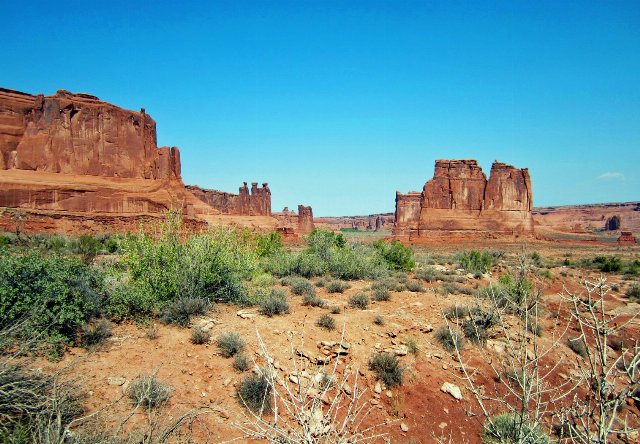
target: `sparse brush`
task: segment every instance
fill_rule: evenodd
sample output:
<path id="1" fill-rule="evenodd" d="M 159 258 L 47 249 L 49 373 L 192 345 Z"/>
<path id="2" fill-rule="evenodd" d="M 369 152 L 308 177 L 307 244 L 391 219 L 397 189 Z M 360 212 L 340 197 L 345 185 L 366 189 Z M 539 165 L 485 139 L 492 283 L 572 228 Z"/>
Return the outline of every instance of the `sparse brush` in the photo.
<path id="1" fill-rule="evenodd" d="M 340 306 L 331 306 L 329 310 L 330 310 L 330 313 L 335 314 L 339 314 L 343 311 L 342 310 Z"/>
<path id="2" fill-rule="evenodd" d="M 263 315 L 270 317 L 281 314 L 286 314 L 290 312 L 287 294 L 284 290 L 274 289 L 265 297 L 259 303 L 259 312 Z"/>
<path id="3" fill-rule="evenodd" d="M 327 314 L 322 314 L 316 321 L 316 325 L 329 331 L 331 331 L 335 329 L 335 321 L 333 317 Z"/>
<path id="4" fill-rule="evenodd" d="M 413 337 L 407 337 L 403 342 L 403 343 L 407 348 L 409 352 L 415 356 L 417 356 L 419 352 L 420 349 L 417 343 Z"/>
<path id="5" fill-rule="evenodd" d="M 308 280 L 303 278 L 298 278 L 292 282 L 290 287 L 293 294 L 298 295 L 310 295 L 315 296 L 316 293 L 314 285 Z"/>
<path id="6" fill-rule="evenodd" d="M 632 300 L 640 301 L 640 285 L 636 284 L 634 284 L 625 292 L 625 296 Z"/>
<path id="7" fill-rule="evenodd" d="M 405 283 L 409 280 L 409 277 L 407 273 L 403 272 L 398 272 L 394 274 L 394 276 L 395 280 L 399 282 L 404 284 Z"/>
<path id="8" fill-rule="evenodd" d="M 375 372 L 379 379 L 383 381 L 386 386 L 390 388 L 402 385 L 404 369 L 400 365 L 396 356 L 392 354 L 384 352 L 385 353 L 377 353 L 372 356 L 369 362 L 369 369 Z"/>
<path id="9" fill-rule="evenodd" d="M 372 290 L 380 289 L 384 289 L 388 291 L 397 291 L 395 292 L 403 291 L 405 287 L 403 284 L 391 278 L 387 277 L 388 278 L 381 279 L 374 282 L 371 286 Z"/>
<path id="10" fill-rule="evenodd" d="M 568 338 L 566 343 L 569 348 L 574 352 L 583 358 L 587 358 L 587 350 L 586 345 L 584 341 L 580 336 L 576 338 Z"/>
<path id="11" fill-rule="evenodd" d="M 385 322 L 384 317 L 380 315 L 376 315 L 373 320 L 373 324 L 381 326 L 385 324 Z"/>
<path id="12" fill-rule="evenodd" d="M 322 308 L 326 305 L 326 301 L 318 296 L 314 293 L 312 294 L 304 294 L 303 299 L 302 305 L 305 306 L 318 307 Z"/>
<path id="13" fill-rule="evenodd" d="M 151 340 L 154 340 L 158 338 L 158 327 L 154 324 L 152 324 L 146 329 L 145 334 L 146 337 Z"/>
<path id="14" fill-rule="evenodd" d="M 250 360 L 249 359 L 245 354 L 239 353 L 234 356 L 233 367 L 236 371 L 243 372 L 249 369 L 250 364 Z"/>
<path id="15" fill-rule="evenodd" d="M 264 375 L 247 375 L 239 384 L 237 390 L 237 396 L 241 405 L 255 413 L 260 415 L 271 411 L 272 402 L 271 397 L 272 388 L 267 379 Z"/>
<path id="16" fill-rule="evenodd" d="M 448 307 L 444 310 L 444 317 L 451 320 L 460 320 L 465 318 L 470 315 L 470 309 L 466 306 L 455 305 Z"/>
<path id="17" fill-rule="evenodd" d="M 199 326 L 194 326 L 191 331 L 191 342 L 196 345 L 209 343 L 210 339 L 210 331 L 206 330 Z"/>
<path id="18" fill-rule="evenodd" d="M 210 301 L 200 298 L 184 297 L 171 302 L 166 306 L 160 320 L 166 323 L 176 324 L 185 328 L 190 322 L 192 316 L 202 315 L 206 314 L 211 307 Z"/>
<path id="19" fill-rule="evenodd" d="M 372 295 L 372 299 L 376 301 L 389 301 L 390 299 L 390 293 L 387 289 L 383 288 L 377 288 L 373 290 Z"/>
<path id="20" fill-rule="evenodd" d="M 421 283 L 419 281 L 411 280 L 407 280 L 404 284 L 407 290 L 411 291 L 412 292 L 424 292 L 425 290 Z"/>
<path id="21" fill-rule="evenodd" d="M 166 402 L 170 397 L 172 392 L 170 387 L 157 379 L 155 375 L 150 375 L 146 376 L 140 376 L 131 382 L 127 389 L 127 394 L 134 404 L 149 408 L 158 406 Z"/>
<path id="22" fill-rule="evenodd" d="M 358 293 L 356 294 L 351 296 L 349 299 L 348 303 L 351 308 L 358 308 L 363 310 L 367 308 L 369 304 L 369 297 L 364 293 Z"/>
<path id="23" fill-rule="evenodd" d="M 241 337 L 235 332 L 227 332 L 219 335 L 216 342 L 222 356 L 228 358 L 233 356 L 243 351 L 245 346 L 245 344 Z"/>
<path id="24" fill-rule="evenodd" d="M 483 443 L 492 444 L 547 444 L 550 442 L 549 438 L 540 428 L 521 421 L 521 419 L 515 415 L 510 413 L 503 413 L 486 420 L 483 427 Z"/>
<path id="25" fill-rule="evenodd" d="M 443 280 L 444 275 L 432 267 L 427 267 L 422 269 L 421 269 L 414 272 L 415 278 L 423 280 L 429 283 L 432 283 L 438 280 Z"/>
<path id="26" fill-rule="evenodd" d="M 464 344 L 464 340 L 460 334 L 455 330 L 449 326 L 446 325 L 439 328 L 435 331 L 435 338 L 446 351 L 452 352 L 456 350 L 462 350 Z"/>
<path id="27" fill-rule="evenodd" d="M 467 272 L 475 274 L 483 274 L 488 272 L 493 264 L 494 259 L 489 252 L 485 251 L 470 250 L 456 254 L 454 260 L 458 262 L 461 268 L 465 269 Z"/>
<path id="28" fill-rule="evenodd" d="M 527 321 L 527 331 L 539 337 L 541 337 L 543 333 L 543 328 L 539 321 L 540 320 L 535 317 L 528 317 L 526 323 Z"/>
<path id="29" fill-rule="evenodd" d="M 470 289 L 453 283 L 446 283 L 440 287 L 440 292 L 445 295 L 454 294 L 461 294 L 470 295 L 474 292 Z"/>
<path id="30" fill-rule="evenodd" d="M 327 280 L 323 278 L 319 278 L 315 283 L 315 286 L 321 288 L 326 287 L 327 285 Z"/>
<path id="31" fill-rule="evenodd" d="M 339 280 L 334 280 L 336 281 L 331 281 L 326 287 L 328 293 L 343 293 L 343 292 L 351 287 L 349 284 L 343 281 Z"/>
<path id="32" fill-rule="evenodd" d="M 490 328 L 494 326 L 497 320 L 495 314 L 492 312 L 486 312 L 479 307 L 475 307 L 469 311 L 470 319 L 466 319 L 462 324 L 462 329 L 465 337 L 475 344 L 484 344 L 489 336 L 488 332 Z"/>
<path id="33" fill-rule="evenodd" d="M 83 327 L 82 332 L 82 343 L 84 347 L 93 347 L 104 343 L 108 338 L 112 336 L 112 327 L 110 322 L 105 319 L 100 319 Z"/>

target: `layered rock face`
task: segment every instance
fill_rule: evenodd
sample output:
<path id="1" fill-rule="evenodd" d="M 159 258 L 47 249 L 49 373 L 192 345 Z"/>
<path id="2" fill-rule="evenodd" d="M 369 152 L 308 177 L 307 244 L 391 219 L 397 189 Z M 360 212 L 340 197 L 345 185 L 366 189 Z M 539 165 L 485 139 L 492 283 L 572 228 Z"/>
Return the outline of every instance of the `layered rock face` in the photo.
<path id="1" fill-rule="evenodd" d="M 532 203 L 531 181 L 527 169 L 518 169 L 500 162 L 494 162 L 488 181 L 476 160 L 436 160 L 434 177 L 425 184 L 422 192 L 411 192 L 407 194 L 396 193 L 396 210 L 393 234 L 397 236 L 422 237 L 445 232 L 481 232 L 505 234 L 520 234 L 533 233 L 533 224 L 531 215 Z"/>
<path id="2" fill-rule="evenodd" d="M 239 194 L 228 193 L 216 190 L 204 189 L 197 186 L 186 185 L 186 188 L 196 197 L 223 214 L 236 215 L 267 216 L 271 216 L 271 192 L 267 183 L 263 183 L 262 187 L 258 187 L 258 183 L 252 183 L 251 190 L 247 187 L 247 183 L 246 182 L 239 188 Z"/>
<path id="3" fill-rule="evenodd" d="M 298 219 L 297 223 L 298 227 L 298 232 L 304 234 L 308 234 L 312 232 L 314 228 L 313 213 L 311 206 L 298 205 Z"/>
<path id="4" fill-rule="evenodd" d="M 384 213 L 380 214 L 375 214 L 356 216 L 319 217 L 313 219 L 316 226 L 334 230 L 339 230 L 344 228 L 349 229 L 354 229 L 366 231 L 369 230 L 379 231 L 384 230 L 389 230 L 394 224 L 394 213 Z"/>
<path id="5" fill-rule="evenodd" d="M 61 90 L 52 96 L 32 95 L 0 88 L 0 169 L 15 169 L 79 175 L 148 179 L 180 179 L 180 156 L 177 148 L 157 147 L 155 121 L 142 109 L 139 113 L 123 109 L 99 100 L 97 97 L 86 94 L 74 94 Z"/>
<path id="6" fill-rule="evenodd" d="M 293 233 L 300 234 L 308 234 L 312 232 L 315 227 L 312 207 L 302 205 L 298 205 L 298 212 L 292 211 L 286 207 L 280 212 L 274 213 L 273 215 L 278 221 L 279 228 L 278 229 L 281 234 L 287 236 Z"/>

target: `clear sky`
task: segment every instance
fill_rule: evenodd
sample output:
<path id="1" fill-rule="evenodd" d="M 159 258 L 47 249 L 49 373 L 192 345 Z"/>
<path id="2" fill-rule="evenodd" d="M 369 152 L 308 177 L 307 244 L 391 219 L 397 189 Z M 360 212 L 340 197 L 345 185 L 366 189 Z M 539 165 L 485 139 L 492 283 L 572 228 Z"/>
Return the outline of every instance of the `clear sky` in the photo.
<path id="1" fill-rule="evenodd" d="M 535 206 L 640 200 L 640 1 L 439 1 L 201 1 L 3 1 L 0 10 L 0 86 L 35 93 L 53 94 L 58 89 L 90 93 L 121 107 L 138 110 L 143 106 L 157 122 L 159 145 L 180 146 L 184 183 L 235 192 L 242 181 L 270 182 L 274 210 L 303 203 L 313 206 L 315 215 L 347 215 L 394 211 L 395 191 L 419 190 L 432 175 L 435 158 L 476 158 L 487 172 L 494 159 L 531 170 Z"/>

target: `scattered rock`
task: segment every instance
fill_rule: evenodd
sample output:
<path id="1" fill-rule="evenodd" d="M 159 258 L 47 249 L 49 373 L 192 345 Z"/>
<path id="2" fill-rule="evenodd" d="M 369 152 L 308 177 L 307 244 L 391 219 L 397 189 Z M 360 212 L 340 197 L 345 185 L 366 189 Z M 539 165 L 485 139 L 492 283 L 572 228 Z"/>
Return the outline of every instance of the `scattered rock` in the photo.
<path id="1" fill-rule="evenodd" d="M 442 385 L 441 390 L 442 392 L 450 394 L 453 397 L 458 400 L 462 400 L 463 399 L 461 391 L 459 387 L 451 383 L 447 382 L 446 382 Z"/>
<path id="2" fill-rule="evenodd" d="M 374 391 L 375 393 L 379 394 L 383 391 L 382 390 L 380 382 L 378 382 L 375 384 Z"/>
<path id="3" fill-rule="evenodd" d="M 249 319 L 254 317 L 258 315 L 257 314 L 256 312 L 250 312 L 241 310 L 236 313 L 236 314 L 243 319 Z"/>
<path id="4" fill-rule="evenodd" d="M 400 424 L 400 427 L 403 432 L 408 432 L 409 428 L 404 422 Z"/>
<path id="5" fill-rule="evenodd" d="M 121 386 L 125 384 L 126 383 L 126 379 L 122 377 L 109 377 L 107 381 L 109 385 Z"/>

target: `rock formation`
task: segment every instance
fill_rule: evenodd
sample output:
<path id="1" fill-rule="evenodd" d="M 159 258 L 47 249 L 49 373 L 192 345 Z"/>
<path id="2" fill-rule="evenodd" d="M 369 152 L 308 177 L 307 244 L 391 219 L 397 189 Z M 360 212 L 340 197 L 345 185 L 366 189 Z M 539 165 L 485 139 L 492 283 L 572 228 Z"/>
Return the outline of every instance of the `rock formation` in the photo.
<path id="1" fill-rule="evenodd" d="M 243 186 L 239 188 L 239 193 L 235 194 L 214 190 L 199 188 L 201 187 L 189 185 L 185 187 L 195 196 L 223 214 L 236 215 L 267 216 L 271 216 L 271 192 L 267 183 L 263 183 L 261 188 L 256 182 L 252 183 L 251 190 L 247 187 L 247 183 L 245 181 Z"/>
<path id="2" fill-rule="evenodd" d="M 308 234 L 312 232 L 314 228 L 313 215 L 312 209 L 310 206 L 298 205 L 298 232 L 302 234 Z"/>
<path id="3" fill-rule="evenodd" d="M 602 231 L 607 226 L 607 222 L 619 217 L 619 228 L 635 233 L 640 232 L 640 202 L 623 202 L 621 203 L 607 203 L 534 208 L 532 212 L 537 234 L 550 238 L 564 238 L 563 233 L 575 233 L 573 227 L 579 224 L 585 233 L 593 235 Z"/>
<path id="4" fill-rule="evenodd" d="M 636 243 L 636 239 L 633 235 L 632 232 L 626 231 L 622 231 L 618 239 L 618 243 L 622 245 L 635 245 Z"/>
<path id="5" fill-rule="evenodd" d="M 621 227 L 621 221 L 620 216 L 616 215 L 614 215 L 606 219 L 605 226 L 605 230 L 611 231 L 615 231 L 620 229 Z"/>
<path id="6" fill-rule="evenodd" d="M 283 235 L 288 236 L 292 233 L 303 234 L 308 234 L 312 232 L 315 227 L 312 208 L 310 206 L 298 205 L 298 213 L 292 211 L 285 207 L 282 212 L 272 214 L 278 221 L 278 231 Z"/>
<path id="7" fill-rule="evenodd" d="M 322 227 L 327 229 L 336 230 L 344 229 L 371 230 L 379 231 L 384 230 L 389 230 L 394 224 L 394 213 L 385 213 L 383 214 L 375 214 L 360 216 L 347 216 L 325 217 L 320 217 L 314 218 L 314 222 L 317 227 Z"/>
<path id="8" fill-rule="evenodd" d="M 436 160 L 434 177 L 425 184 L 422 192 L 396 193 L 396 209 L 393 234 L 397 236 L 424 237 L 431 235 L 452 232 L 480 232 L 506 234 L 523 234 L 532 233 L 533 227 L 531 214 L 532 206 L 531 182 L 527 169 L 518 169 L 497 161 L 493 163 L 489 179 L 485 175 L 475 160 Z"/>

